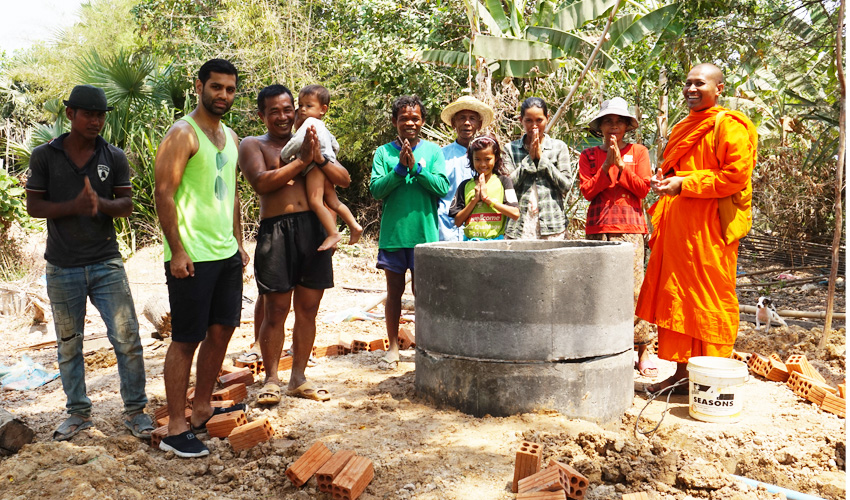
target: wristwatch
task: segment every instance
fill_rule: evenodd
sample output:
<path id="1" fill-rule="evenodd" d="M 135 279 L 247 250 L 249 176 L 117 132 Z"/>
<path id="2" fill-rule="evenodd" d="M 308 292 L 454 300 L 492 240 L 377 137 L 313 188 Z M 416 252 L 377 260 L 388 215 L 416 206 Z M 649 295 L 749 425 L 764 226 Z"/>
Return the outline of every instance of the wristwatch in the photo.
<path id="1" fill-rule="evenodd" d="M 322 156 L 322 157 L 324 161 L 320 163 L 316 163 L 316 166 L 320 168 L 324 167 L 325 166 L 329 163 L 329 159 L 323 155 Z"/>

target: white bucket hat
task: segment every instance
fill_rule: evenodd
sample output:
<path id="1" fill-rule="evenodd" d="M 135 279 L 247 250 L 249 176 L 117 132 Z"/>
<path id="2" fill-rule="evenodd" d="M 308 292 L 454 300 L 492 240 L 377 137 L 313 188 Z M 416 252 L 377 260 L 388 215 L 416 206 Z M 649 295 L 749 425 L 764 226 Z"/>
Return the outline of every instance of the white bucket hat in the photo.
<path id="1" fill-rule="evenodd" d="M 492 108 L 476 98 L 472 96 L 462 96 L 444 108 L 440 116 L 443 122 L 452 128 L 452 120 L 455 114 L 462 110 L 470 110 L 478 113 L 482 120 L 481 129 L 485 129 L 493 122 L 494 114 Z"/>
<path id="2" fill-rule="evenodd" d="M 612 99 L 603 101 L 601 105 L 599 113 L 592 119 L 588 125 L 591 131 L 597 133 L 601 133 L 600 126 L 601 119 L 605 116 L 610 115 L 618 115 L 629 119 L 629 125 L 626 131 L 630 131 L 638 128 L 638 121 L 630 112 L 626 101 L 620 97 L 616 97 Z"/>

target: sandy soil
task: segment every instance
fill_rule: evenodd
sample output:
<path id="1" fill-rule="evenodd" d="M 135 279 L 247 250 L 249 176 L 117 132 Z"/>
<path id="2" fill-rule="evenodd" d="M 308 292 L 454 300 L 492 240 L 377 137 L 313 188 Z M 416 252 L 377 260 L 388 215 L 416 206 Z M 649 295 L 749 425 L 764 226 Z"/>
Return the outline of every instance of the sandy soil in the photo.
<path id="1" fill-rule="evenodd" d="M 298 490 L 284 477 L 285 468 L 318 440 L 334 451 L 347 448 L 374 461 L 375 477 L 361 499 L 509 499 L 515 449 L 523 439 L 544 443 L 543 461 L 553 458 L 572 465 L 591 480 L 587 499 L 618 499 L 626 492 L 647 491 L 651 499 L 764 499 L 781 497 L 733 480 L 731 473 L 830 499 L 845 498 L 846 422 L 796 397 L 785 385 L 753 377 L 743 386 L 744 418 L 736 424 L 703 423 L 689 418 L 687 396 L 674 396 L 658 430 L 649 437 L 635 433 L 637 417 L 648 401 L 639 390 L 648 380 L 636 377 L 634 402 L 621 421 L 603 426 L 544 411 L 505 418 L 473 418 L 451 409 L 431 407 L 414 392 L 414 352 L 404 350 L 398 370 L 390 372 L 375 369 L 380 351 L 319 359 L 307 377 L 331 391 L 333 398 L 325 404 L 287 397 L 273 409 L 254 405 L 260 384 L 249 387 L 250 419 L 267 416 L 275 429 L 274 440 L 235 454 L 226 440 L 207 439 L 212 455 L 187 461 L 154 449 L 129 434 L 120 423 L 121 405 L 114 354 L 96 340 L 87 344 L 87 391 L 93 402 L 95 427 L 62 444 L 49 440 L 54 430 L 64 418 L 64 394 L 58 380 L 28 392 L 0 391 L 0 406 L 16 415 L 36 432 L 36 441 L 13 456 L 0 459 L 0 499 L 160 499 L 213 498 L 242 499 L 280 498 L 291 499 L 331 498 L 316 489 L 315 478 Z M 831 383 L 845 380 L 845 336 L 843 328 L 831 333 L 826 351 L 815 354 L 823 329 L 816 322 L 756 333 L 752 324 L 742 320 L 737 350 L 765 354 L 805 354 Z M 336 288 L 327 292 L 319 315 L 373 302 L 384 289 L 383 275 L 373 268 L 376 249 L 367 242 L 363 247 L 345 247 L 335 255 Z M 55 348 L 15 351 L 54 338 L 52 325 L 30 325 L 27 318 L 0 316 L 0 365 L 12 365 L 23 351 L 50 369 L 55 369 Z M 159 248 L 144 248 L 128 261 L 127 268 L 139 313 L 149 298 L 166 292 Z M 153 326 L 141 317 L 151 410 L 164 404 L 163 362 L 168 341 L 152 341 Z M 319 323 L 317 345 L 335 344 L 341 333 L 368 340 L 385 336 L 383 322 Z M 253 336 L 252 309 L 257 287 L 247 278 L 242 325 L 231 340 L 228 357 L 233 358 L 249 346 Z M 772 291 L 778 308 L 824 309 L 825 286 L 805 294 L 793 288 Z M 638 423 L 641 430 L 651 429 L 662 417 L 666 402 L 657 400 L 648 405 Z M 90 305 L 86 334 L 104 334 L 103 323 Z M 660 361 L 662 377 L 673 372 L 672 364 Z M 753 293 L 741 293 L 742 303 L 755 304 Z M 845 311 L 842 291 L 836 310 Z M 742 262 L 743 269 L 759 266 Z"/>

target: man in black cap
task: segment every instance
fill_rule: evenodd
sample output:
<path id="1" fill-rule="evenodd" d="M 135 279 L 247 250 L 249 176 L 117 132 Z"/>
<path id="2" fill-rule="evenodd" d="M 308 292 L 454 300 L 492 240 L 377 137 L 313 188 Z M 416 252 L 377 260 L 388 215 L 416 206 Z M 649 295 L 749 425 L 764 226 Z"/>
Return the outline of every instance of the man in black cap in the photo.
<path id="1" fill-rule="evenodd" d="M 112 217 L 127 217 L 132 213 L 131 187 L 128 161 L 123 151 L 107 143 L 100 135 L 109 108 L 104 90 L 88 85 L 78 85 L 64 102 L 71 131 L 33 150 L 27 174 L 27 211 L 31 217 L 47 219 L 48 235 L 45 254 L 47 289 L 52 308 L 57 339 L 59 371 L 67 399 L 66 408 L 69 416 L 54 433 L 53 440 L 67 440 L 93 424 L 91 420 L 91 400 L 86 396 L 85 365 L 82 351 L 87 297 L 99 311 L 116 354 L 124 412 L 123 423 L 135 437 L 149 439 L 154 426 L 150 417 L 143 412 L 147 403 L 143 354 L 134 305 L 116 238 Z"/>

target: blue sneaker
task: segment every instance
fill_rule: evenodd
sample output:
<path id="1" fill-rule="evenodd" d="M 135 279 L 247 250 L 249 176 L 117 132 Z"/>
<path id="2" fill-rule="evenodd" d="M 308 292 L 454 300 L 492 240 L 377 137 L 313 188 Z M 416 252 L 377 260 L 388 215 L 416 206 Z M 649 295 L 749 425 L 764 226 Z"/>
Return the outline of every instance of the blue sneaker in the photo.
<path id="1" fill-rule="evenodd" d="M 180 434 L 163 438 L 159 445 L 159 449 L 163 451 L 172 451 L 178 456 L 184 458 L 194 458 L 210 455 L 209 449 L 190 431 L 186 431 Z"/>

